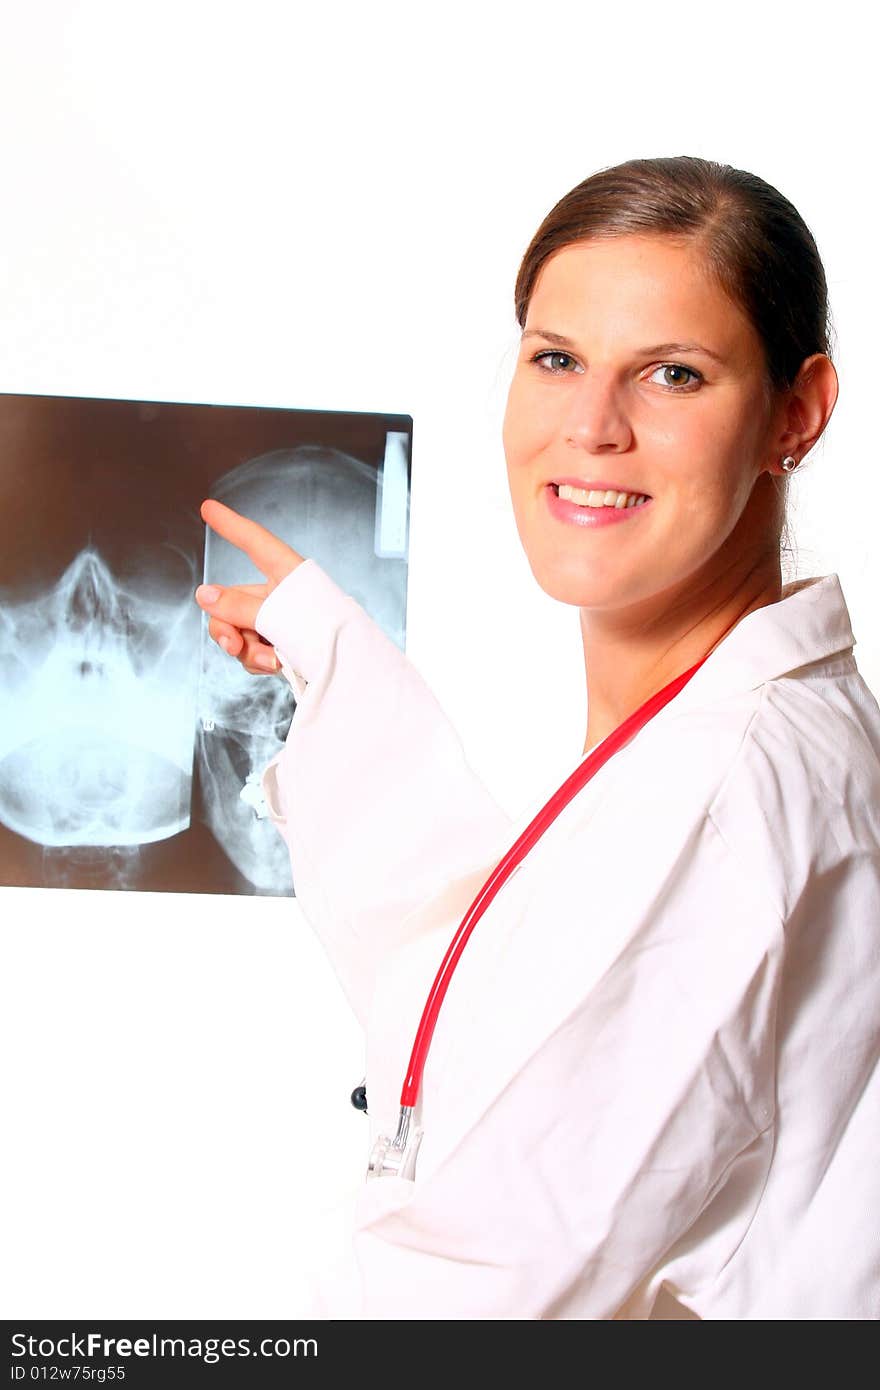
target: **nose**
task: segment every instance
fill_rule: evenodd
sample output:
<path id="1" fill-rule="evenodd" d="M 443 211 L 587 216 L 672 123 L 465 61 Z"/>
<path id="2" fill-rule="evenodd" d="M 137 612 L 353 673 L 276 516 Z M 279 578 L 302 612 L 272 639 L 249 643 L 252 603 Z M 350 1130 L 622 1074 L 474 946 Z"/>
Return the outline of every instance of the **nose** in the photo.
<path id="1" fill-rule="evenodd" d="M 632 434 L 618 385 L 610 373 L 600 373 L 593 370 L 585 373 L 582 380 L 570 394 L 562 424 L 566 442 L 590 452 L 612 451 L 621 452 L 631 446 Z"/>

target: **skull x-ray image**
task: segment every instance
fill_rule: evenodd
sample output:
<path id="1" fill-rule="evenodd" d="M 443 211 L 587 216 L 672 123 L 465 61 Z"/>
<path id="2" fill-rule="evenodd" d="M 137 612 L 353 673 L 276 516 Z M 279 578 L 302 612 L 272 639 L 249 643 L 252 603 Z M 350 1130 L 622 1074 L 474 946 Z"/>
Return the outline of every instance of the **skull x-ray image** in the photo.
<path id="1" fill-rule="evenodd" d="M 296 705 L 284 679 L 250 676 L 213 643 L 192 592 L 199 582 L 252 583 L 261 577 L 242 553 L 202 525 L 198 504 L 210 495 L 257 521 L 318 562 L 405 649 L 411 417 L 246 407 L 0 395 L 0 458 L 5 536 L 0 553 L 0 884 L 285 895 L 295 894 L 286 846 L 267 817 L 259 785 L 261 771 L 286 738 Z"/>
<path id="2" fill-rule="evenodd" d="M 240 465 L 215 483 L 211 495 L 286 539 L 296 534 L 295 548 L 312 557 L 332 574 L 337 583 L 361 603 L 403 650 L 405 638 L 405 595 L 398 568 L 387 563 L 401 554 L 392 547 L 403 543 L 402 523 L 406 515 L 408 440 L 406 433 L 389 431 L 378 487 L 376 470 L 341 452 L 316 446 L 274 451 Z M 206 636 L 203 642 L 199 687 L 197 754 L 205 816 L 212 831 L 238 869 L 260 892 L 277 892 L 289 879 L 287 847 L 268 820 L 259 785 L 261 772 L 284 742 L 296 703 L 286 680 L 256 680 L 236 664 L 231 674 L 229 658 Z M 209 530 L 206 542 L 204 582 L 231 584 L 254 582 L 260 577 L 240 550 Z"/>

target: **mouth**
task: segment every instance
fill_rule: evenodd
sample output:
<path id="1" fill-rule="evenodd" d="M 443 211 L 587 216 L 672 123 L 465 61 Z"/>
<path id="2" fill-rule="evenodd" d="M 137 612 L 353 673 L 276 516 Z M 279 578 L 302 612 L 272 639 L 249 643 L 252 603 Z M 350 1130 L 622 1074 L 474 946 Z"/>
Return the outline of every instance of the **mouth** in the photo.
<path id="1" fill-rule="evenodd" d="M 562 479 L 557 481 L 551 481 L 547 485 L 557 497 L 577 505 L 594 509 L 608 509 L 623 510 L 644 505 L 651 500 L 651 495 L 634 489 L 625 489 L 619 485 L 608 482 L 588 482 L 572 479 Z"/>

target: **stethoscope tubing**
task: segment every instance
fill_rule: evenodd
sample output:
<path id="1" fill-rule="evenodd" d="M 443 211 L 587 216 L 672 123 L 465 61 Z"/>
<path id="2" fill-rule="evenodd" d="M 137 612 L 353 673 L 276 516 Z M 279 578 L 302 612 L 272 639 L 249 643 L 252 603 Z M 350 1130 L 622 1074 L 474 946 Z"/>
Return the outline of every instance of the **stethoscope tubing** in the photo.
<path id="1" fill-rule="evenodd" d="M 534 818 L 495 867 L 466 912 L 444 956 L 428 995 L 416 1033 L 400 1100 L 401 1112 L 408 1116 L 417 1103 L 425 1064 L 439 1013 L 454 971 L 474 928 L 505 882 L 552 822 L 587 781 L 661 709 L 679 693 L 708 657 L 709 652 L 701 660 L 653 695 L 599 744 L 573 771 Z"/>

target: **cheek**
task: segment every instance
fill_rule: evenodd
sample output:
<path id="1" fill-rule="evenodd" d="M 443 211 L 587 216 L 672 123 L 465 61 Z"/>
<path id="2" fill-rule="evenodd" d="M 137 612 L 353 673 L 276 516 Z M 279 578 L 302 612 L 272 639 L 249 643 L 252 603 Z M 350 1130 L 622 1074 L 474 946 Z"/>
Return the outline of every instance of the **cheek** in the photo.
<path id="1" fill-rule="evenodd" d="M 744 479 L 744 462 L 750 451 L 749 422 L 740 415 L 721 410 L 717 400 L 707 397 L 705 403 L 694 403 L 698 408 L 682 410 L 678 419 L 655 429 L 643 428 L 640 433 L 640 443 L 663 483 L 675 493 L 679 504 L 696 515 L 716 515 L 745 504 L 749 489 L 748 480 Z"/>
<path id="2" fill-rule="evenodd" d="M 509 391 L 502 429 L 502 441 L 509 472 L 526 464 L 546 446 L 548 431 L 546 419 L 531 400 L 529 390 L 515 379 Z"/>
<path id="3" fill-rule="evenodd" d="M 744 476 L 741 461 L 716 455 L 706 465 L 691 475 L 676 499 L 677 515 L 681 536 L 695 542 L 699 536 L 709 540 L 715 546 L 721 544 L 737 525 L 747 505 L 751 490 L 751 479 Z"/>
<path id="4" fill-rule="evenodd" d="M 515 387 L 511 386 L 508 394 L 502 426 L 502 444 L 509 468 L 511 468 L 518 453 L 521 432 L 519 404 Z"/>

